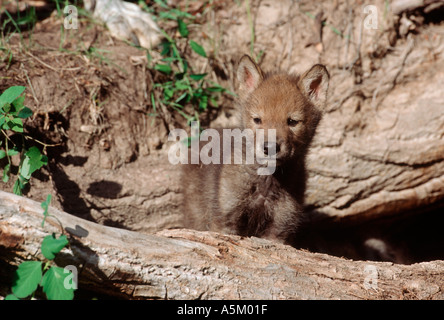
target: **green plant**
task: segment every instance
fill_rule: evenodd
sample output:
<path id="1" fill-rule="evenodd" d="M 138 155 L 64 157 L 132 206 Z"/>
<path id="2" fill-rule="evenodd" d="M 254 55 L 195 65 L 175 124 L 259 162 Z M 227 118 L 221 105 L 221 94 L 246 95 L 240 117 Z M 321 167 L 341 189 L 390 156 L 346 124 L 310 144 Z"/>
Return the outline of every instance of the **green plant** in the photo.
<path id="1" fill-rule="evenodd" d="M 0 160 L 6 158 L 7 162 L 3 167 L 3 172 L 2 179 L 6 184 L 10 178 L 12 166 L 12 157 L 20 154 L 20 161 L 17 172 L 17 179 L 13 187 L 14 194 L 22 195 L 24 189 L 29 182 L 32 174 L 46 164 L 48 160 L 46 156 L 42 154 L 36 146 L 28 147 L 24 140 L 31 138 L 23 134 L 23 119 L 29 118 L 32 114 L 32 111 L 24 105 L 25 96 L 21 94 L 25 91 L 25 87 L 19 86 L 13 86 L 4 91 L 0 96 L 0 129 L 3 136 L 0 140 Z M 11 135 L 18 135 L 17 139 L 12 140 Z"/>
<path id="2" fill-rule="evenodd" d="M 41 245 L 41 252 L 47 261 L 25 261 L 20 264 L 14 275 L 12 287 L 12 293 L 5 297 L 5 300 L 18 300 L 28 298 L 34 298 L 40 285 L 48 300 L 72 300 L 74 296 L 74 291 L 76 287 L 76 283 L 72 284 L 73 278 L 72 271 L 54 265 L 54 258 L 68 243 L 66 235 L 61 235 L 57 238 L 55 234 L 51 234 L 44 238 Z M 44 225 L 45 220 L 48 216 L 48 209 L 51 198 L 49 194 L 47 198 L 41 205 L 44 210 L 43 215 L 42 228 Z"/>
<path id="3" fill-rule="evenodd" d="M 155 2 L 162 8 L 168 11 L 158 13 L 159 19 L 168 19 L 176 21 L 179 37 L 174 38 L 166 32 L 162 30 L 165 40 L 161 45 L 162 50 L 160 54 L 163 58 L 158 62 L 154 64 L 153 68 L 166 75 L 166 81 L 154 84 L 154 88 L 160 92 L 160 99 L 152 91 L 151 98 L 155 115 L 156 104 L 162 104 L 173 109 L 186 118 L 189 122 L 198 119 L 199 114 L 207 109 L 209 105 L 217 108 L 218 104 L 219 93 L 228 92 L 225 88 L 207 79 L 208 73 L 195 73 L 189 61 L 185 58 L 185 54 L 189 48 L 198 55 L 204 58 L 208 58 L 206 51 L 200 44 L 189 38 L 190 33 L 187 22 L 193 19 L 193 16 L 185 12 L 175 9 L 169 8 L 164 1 L 156 0 Z M 193 110 L 187 113 L 184 109 L 187 104 L 193 105 Z M 153 60 L 149 57 L 149 61 Z"/>
<path id="4" fill-rule="evenodd" d="M 15 20 L 8 11 L 4 11 L 5 14 L 7 18 L 3 23 L 3 28 L 7 27 L 7 24 L 10 23 L 12 24 L 14 29 L 19 32 L 21 27 L 29 28 L 33 28 L 35 25 L 37 21 L 37 15 L 35 9 L 36 8 L 32 6 L 28 6 L 23 12 L 21 12 L 17 9 L 17 16 Z M 18 7 L 18 2 L 17 5 Z"/>
<path id="5" fill-rule="evenodd" d="M 18 10 L 14 17 L 6 10 L 3 10 L 2 15 L 4 15 L 4 19 L 2 19 L 2 25 L 0 26 L 1 34 L 1 40 L 0 47 L 4 47 L 4 46 L 14 34 L 18 34 L 21 43 L 24 48 L 28 48 L 24 41 L 22 30 L 30 30 L 29 37 L 30 42 L 31 42 L 33 31 L 37 21 L 37 15 L 34 6 L 27 6 L 25 10 L 22 11 Z M 17 8 L 18 6 L 18 0 L 17 2 Z"/>

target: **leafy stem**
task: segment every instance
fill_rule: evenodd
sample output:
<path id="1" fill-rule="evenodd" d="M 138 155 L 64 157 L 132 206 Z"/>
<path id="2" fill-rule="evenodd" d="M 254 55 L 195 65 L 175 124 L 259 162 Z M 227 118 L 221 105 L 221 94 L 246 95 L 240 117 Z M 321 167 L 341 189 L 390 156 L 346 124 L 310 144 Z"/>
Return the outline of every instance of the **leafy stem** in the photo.
<path id="1" fill-rule="evenodd" d="M 74 290 L 77 289 L 77 280 L 71 269 L 61 268 L 55 265 L 54 260 L 57 254 L 67 246 L 69 242 L 66 235 L 61 235 L 57 238 L 55 234 L 44 236 L 40 249 L 46 261 L 25 261 L 20 264 L 14 275 L 12 287 L 12 293 L 5 297 L 5 300 L 16 300 L 34 298 L 36 294 L 38 287 L 41 287 L 48 300 L 72 300 L 74 296 Z M 47 200 L 40 205 L 44 208 L 42 226 L 48 214 L 49 203 L 52 195 L 48 195 Z"/>
<path id="2" fill-rule="evenodd" d="M 154 112 L 150 115 L 157 115 L 156 110 L 156 105 L 168 107 L 182 115 L 188 122 L 198 118 L 200 113 L 206 111 L 209 106 L 218 107 L 218 98 L 220 94 L 226 92 L 226 89 L 216 84 L 207 79 L 207 73 L 195 74 L 187 59 L 186 60 L 183 53 L 189 50 L 206 59 L 208 58 L 205 48 L 191 38 L 188 28 L 187 21 L 194 18 L 185 12 L 176 9 L 172 9 L 163 1 L 158 0 L 158 3 L 162 9 L 169 10 L 158 16 L 168 19 L 176 21 L 179 35 L 176 39 L 163 30 L 161 32 L 165 39 L 161 45 L 162 49 L 161 53 L 162 59 L 154 64 L 154 69 L 168 76 L 168 80 L 164 82 L 155 83 L 153 87 L 159 94 L 150 93 Z M 186 105 L 191 105 L 193 110 L 184 109 Z M 151 56 L 148 57 L 151 64 Z M 179 49 L 183 47 L 183 52 Z"/>
<path id="3" fill-rule="evenodd" d="M 24 127 L 23 120 L 32 116 L 32 111 L 24 105 L 24 95 L 25 87 L 21 86 L 14 86 L 5 90 L 0 96 L 0 129 L 4 137 L 5 149 L 0 151 L 0 159 L 7 157 L 8 163 L 3 168 L 3 182 L 8 182 L 11 174 L 10 170 L 12 164 L 11 157 L 20 153 L 20 163 L 18 167 L 17 178 L 13 188 L 14 194 L 22 195 L 24 189 L 29 182 L 32 173 L 38 170 L 44 165 L 46 165 L 48 160 L 46 156 L 42 154 L 40 150 L 35 146 L 28 148 L 24 140 L 31 139 L 45 147 L 51 146 L 35 139 L 24 134 Z M 16 143 L 11 140 L 8 131 L 16 135 L 20 135 L 21 139 L 21 143 Z M 13 148 L 10 148 L 9 141 L 13 144 Z"/>

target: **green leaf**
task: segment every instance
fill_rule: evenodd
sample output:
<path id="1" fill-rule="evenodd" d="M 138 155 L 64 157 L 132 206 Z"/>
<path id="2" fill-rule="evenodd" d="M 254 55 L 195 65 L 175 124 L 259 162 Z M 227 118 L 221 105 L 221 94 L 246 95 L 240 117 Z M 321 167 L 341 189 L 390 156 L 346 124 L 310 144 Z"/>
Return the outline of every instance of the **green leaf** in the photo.
<path id="1" fill-rule="evenodd" d="M 12 120 L 8 121 L 8 125 L 12 131 L 23 133 L 23 123 L 21 119 L 19 118 L 13 118 Z"/>
<path id="2" fill-rule="evenodd" d="M 5 103 L 2 108 L 5 113 L 9 113 L 11 109 L 11 104 L 9 103 Z"/>
<path id="3" fill-rule="evenodd" d="M 3 173 L 3 179 L 2 179 L 4 183 L 7 183 L 9 180 L 10 169 L 10 165 L 9 163 L 5 165 Z"/>
<path id="4" fill-rule="evenodd" d="M 160 71 L 164 73 L 169 74 L 173 71 L 172 70 L 170 66 L 165 64 L 156 64 L 154 67 L 154 69 Z"/>
<path id="5" fill-rule="evenodd" d="M 44 216 L 41 226 L 44 227 L 44 223 L 48 215 L 48 211 L 52 196 L 50 195 L 52 194 L 48 194 L 46 201 L 42 202 L 41 205 L 41 206 L 44 210 L 43 214 Z"/>
<path id="6" fill-rule="evenodd" d="M 178 103 L 189 95 L 188 94 L 186 91 L 185 93 L 183 93 L 180 97 L 175 100 L 175 103 Z"/>
<path id="7" fill-rule="evenodd" d="M 212 86 L 214 87 L 210 87 L 206 88 L 207 91 L 212 92 L 222 92 L 226 91 L 226 89 L 220 86 Z"/>
<path id="8" fill-rule="evenodd" d="M 21 110 L 19 109 L 23 108 L 24 104 L 25 96 L 21 96 L 17 98 L 12 102 L 13 106 L 17 109 L 15 110 Z"/>
<path id="9" fill-rule="evenodd" d="M 10 106 L 10 110 L 8 112 L 12 115 L 16 116 L 19 112 L 21 110 L 24 108 L 24 101 L 25 97 L 24 96 L 20 96 L 14 100 Z"/>
<path id="10" fill-rule="evenodd" d="M 152 90 L 151 95 L 151 101 L 154 112 L 156 112 L 156 105 L 154 93 Z"/>
<path id="11" fill-rule="evenodd" d="M 203 93 L 202 89 L 200 88 L 196 90 L 195 90 L 193 94 L 193 98 L 196 99 L 200 99 L 202 97 Z"/>
<path id="12" fill-rule="evenodd" d="M 164 93 L 164 97 L 165 95 L 166 100 L 168 100 L 172 98 L 174 94 L 174 91 L 168 88 L 165 88 Z"/>
<path id="13" fill-rule="evenodd" d="M 0 150 L 0 159 L 3 159 L 6 155 L 6 154 L 5 150 Z"/>
<path id="14" fill-rule="evenodd" d="M 177 58 L 172 57 L 169 57 L 161 59 L 162 62 L 167 62 L 169 63 L 178 61 L 177 60 Z"/>
<path id="15" fill-rule="evenodd" d="M 166 41 L 161 43 L 162 48 L 161 55 L 164 56 L 168 55 L 171 51 L 172 43 L 168 41 Z"/>
<path id="16" fill-rule="evenodd" d="M 20 300 L 18 297 L 12 294 L 10 294 L 6 296 L 4 300 Z"/>
<path id="17" fill-rule="evenodd" d="M 22 191 L 23 187 L 20 181 L 20 179 L 17 179 L 15 183 L 14 184 L 13 189 L 13 193 L 20 196 L 23 194 Z"/>
<path id="18" fill-rule="evenodd" d="M 179 73 L 175 73 L 174 78 L 176 81 L 179 81 L 184 79 L 185 73 L 183 72 Z"/>
<path id="19" fill-rule="evenodd" d="M 190 46 L 193 51 L 200 55 L 204 57 L 207 57 L 206 53 L 203 47 L 199 45 L 199 44 L 192 40 L 190 42 Z"/>
<path id="20" fill-rule="evenodd" d="M 31 111 L 32 110 L 26 107 L 23 107 L 18 114 L 18 117 L 24 119 L 29 117 L 32 116 L 33 112 Z"/>
<path id="21" fill-rule="evenodd" d="M 161 0 L 154 0 L 155 4 L 156 3 L 161 7 L 165 9 L 169 9 L 168 5 L 163 1 Z"/>
<path id="22" fill-rule="evenodd" d="M 72 276 L 71 272 L 64 273 L 66 271 L 62 268 L 53 266 L 47 271 L 43 277 L 42 282 L 43 291 L 46 295 L 49 300 L 72 300 L 74 296 L 74 289 L 70 286 L 69 288 L 65 288 L 65 279 Z"/>
<path id="23" fill-rule="evenodd" d="M 189 31 L 187 25 L 183 20 L 179 19 L 177 19 L 178 25 L 178 29 L 181 36 L 185 38 L 189 35 Z"/>
<path id="24" fill-rule="evenodd" d="M 19 154 L 19 152 L 15 147 L 13 148 L 8 150 L 8 156 L 13 156 Z"/>
<path id="25" fill-rule="evenodd" d="M 196 81 L 198 81 L 204 78 L 207 74 L 208 73 L 203 73 L 205 74 L 194 74 L 190 75 L 190 78 Z"/>
<path id="26" fill-rule="evenodd" d="M 2 108 L 6 103 L 10 104 L 14 102 L 20 94 L 24 93 L 23 92 L 26 88 L 22 86 L 14 86 L 7 89 L 1 94 L 0 99 L 0 108 Z"/>
<path id="27" fill-rule="evenodd" d="M 217 96 L 210 96 L 210 102 L 213 107 L 218 107 L 218 101 Z"/>
<path id="28" fill-rule="evenodd" d="M 202 96 L 199 101 L 199 109 L 202 110 L 206 110 L 208 103 L 208 96 Z"/>
<path id="29" fill-rule="evenodd" d="M 175 86 L 177 90 L 188 90 L 190 88 L 189 84 L 183 81 L 176 81 Z"/>
<path id="30" fill-rule="evenodd" d="M 20 169 L 20 175 L 24 178 L 28 180 L 29 180 L 33 172 L 34 172 L 42 167 L 42 166 L 47 164 L 47 158 L 46 156 L 41 154 L 40 150 L 37 147 L 33 146 L 25 153 L 25 156 Z"/>
<path id="31" fill-rule="evenodd" d="M 68 241 L 66 237 L 66 235 L 61 235 L 57 240 L 54 235 L 53 233 L 53 235 L 49 235 L 44 238 L 42 242 L 41 249 L 42 253 L 47 259 L 52 260 L 54 259 L 56 254 L 60 252 L 68 243 Z"/>
<path id="32" fill-rule="evenodd" d="M 181 10 L 170 9 L 166 12 L 158 12 L 159 18 L 164 19 L 176 20 L 180 15 L 180 17 L 184 17 L 187 16 L 180 11 Z"/>
<path id="33" fill-rule="evenodd" d="M 18 268 L 15 273 L 12 288 L 12 293 L 19 298 L 24 298 L 28 296 L 33 293 L 36 289 L 42 278 L 42 262 L 38 261 L 28 261 L 20 264 Z"/>
<path id="34" fill-rule="evenodd" d="M 5 116 L 4 116 L 0 118 L 0 124 L 1 128 L 5 130 L 9 130 L 10 128 L 8 123 L 10 119 Z"/>
<path id="35" fill-rule="evenodd" d="M 188 64 L 186 60 L 183 60 L 183 73 L 186 73 L 188 70 Z"/>

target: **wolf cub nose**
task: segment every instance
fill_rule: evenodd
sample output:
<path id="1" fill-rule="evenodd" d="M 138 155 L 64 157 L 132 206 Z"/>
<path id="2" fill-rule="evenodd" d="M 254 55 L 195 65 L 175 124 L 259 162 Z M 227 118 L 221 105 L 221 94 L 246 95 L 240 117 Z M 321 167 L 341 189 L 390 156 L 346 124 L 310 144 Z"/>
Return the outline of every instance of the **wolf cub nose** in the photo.
<path id="1" fill-rule="evenodd" d="M 278 143 L 274 142 L 265 142 L 264 145 L 264 154 L 268 156 L 273 156 L 277 155 L 280 151 L 280 146 Z"/>

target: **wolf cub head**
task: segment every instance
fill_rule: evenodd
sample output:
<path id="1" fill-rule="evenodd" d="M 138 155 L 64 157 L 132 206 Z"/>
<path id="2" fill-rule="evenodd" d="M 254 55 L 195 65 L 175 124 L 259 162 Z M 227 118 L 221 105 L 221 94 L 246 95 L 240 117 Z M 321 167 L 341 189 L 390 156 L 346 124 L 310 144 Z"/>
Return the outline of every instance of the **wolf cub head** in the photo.
<path id="1" fill-rule="evenodd" d="M 317 64 L 300 76 L 283 73 L 271 73 L 265 74 L 257 64 L 248 56 L 244 55 L 240 60 L 237 71 L 237 79 L 239 99 L 239 104 L 241 108 L 241 127 L 251 129 L 256 133 L 256 129 L 265 129 L 264 143 L 255 146 L 267 156 L 275 155 L 278 165 L 305 154 L 312 139 L 325 107 L 329 80 L 329 75 L 324 65 Z M 267 129 L 276 129 L 276 139 L 267 139 Z"/>

